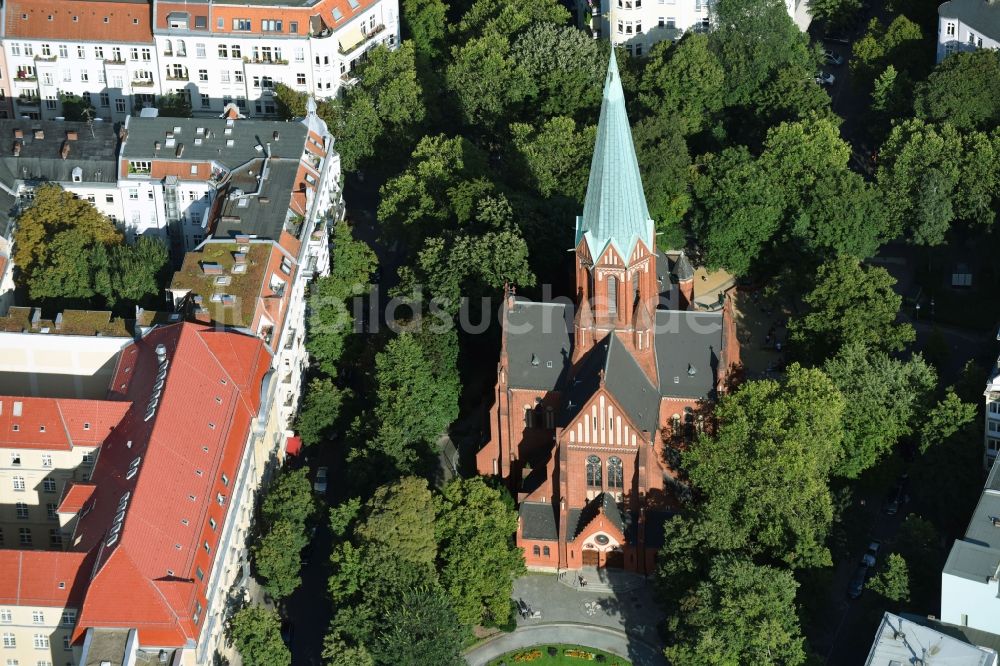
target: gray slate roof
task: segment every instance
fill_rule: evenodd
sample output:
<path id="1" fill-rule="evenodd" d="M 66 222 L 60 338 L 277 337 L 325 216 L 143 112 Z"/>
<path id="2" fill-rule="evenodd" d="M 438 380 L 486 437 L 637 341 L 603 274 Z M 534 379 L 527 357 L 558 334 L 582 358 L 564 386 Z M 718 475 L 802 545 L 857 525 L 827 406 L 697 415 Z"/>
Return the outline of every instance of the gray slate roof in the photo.
<path id="1" fill-rule="evenodd" d="M 301 122 L 270 121 L 246 119 L 237 119 L 228 124 L 224 118 L 201 118 L 183 119 L 163 117 L 151 118 L 129 117 L 127 121 L 128 135 L 122 149 L 122 156 L 128 159 L 151 160 L 174 160 L 177 146 L 166 147 L 166 134 L 174 131 L 176 144 L 184 144 L 183 156 L 177 161 L 216 161 L 231 170 L 264 155 L 264 148 L 270 142 L 271 157 L 298 160 L 303 154 L 307 130 Z M 158 152 L 154 147 L 158 140 L 161 146 Z M 274 132 L 278 132 L 278 139 L 274 140 Z M 234 141 L 232 146 L 227 145 L 228 140 Z M 205 130 L 200 134 L 196 131 L 200 128 Z M 200 137 L 200 145 L 195 144 Z"/>
<path id="2" fill-rule="evenodd" d="M 117 157 L 118 141 L 114 126 L 108 123 L 94 122 L 92 128 L 83 122 L 18 120 L 0 120 L 0 181 L 12 188 L 15 180 L 29 180 L 63 182 L 71 182 L 73 169 L 78 167 L 82 169 L 82 181 L 92 183 L 117 183 Z M 77 140 L 68 141 L 69 156 L 62 160 L 61 151 L 69 131 L 77 131 Z M 13 145 L 16 140 L 21 143 L 20 156 L 13 156 Z M 41 139 L 34 139 L 35 130 L 41 130 L 45 136 Z M 23 138 L 15 139 L 14 130 L 22 130 Z"/>
<path id="3" fill-rule="evenodd" d="M 571 361 L 572 333 L 572 308 L 562 304 L 536 303 L 517 297 L 512 308 L 505 305 L 507 318 L 506 339 L 509 367 L 508 383 L 510 387 L 549 390 L 560 385 L 569 369 Z"/>
<path id="4" fill-rule="evenodd" d="M 552 503 L 524 502 L 519 505 L 519 514 L 522 520 L 522 535 L 525 539 L 558 541 L 556 509 Z"/>
<path id="5" fill-rule="evenodd" d="M 658 310 L 656 314 L 656 331 L 654 335 L 660 394 L 666 397 L 708 398 L 713 395 L 724 341 L 723 316 L 721 312 Z"/>
<path id="6" fill-rule="evenodd" d="M 939 6 L 938 13 L 941 18 L 954 18 L 994 39 L 1000 39 L 1000 4 L 983 0 L 948 0 Z"/>
<path id="7" fill-rule="evenodd" d="M 1000 564 L 1000 526 L 994 526 L 994 519 L 1000 519 L 1000 464 L 995 463 L 990 473 L 984 490 L 971 519 L 964 538 L 954 542 L 944 568 L 944 573 L 983 583 L 990 577 L 996 575 Z"/>
<path id="8" fill-rule="evenodd" d="M 632 515 L 628 513 L 623 514 L 620 510 L 612 495 L 608 493 L 602 493 L 593 499 L 582 509 L 571 509 L 567 511 L 566 540 L 572 542 L 583 531 L 598 514 L 602 509 L 607 518 L 624 534 L 629 542 L 635 542 L 634 532 L 635 522 Z"/>
<path id="9" fill-rule="evenodd" d="M 245 206 L 240 205 L 240 197 L 227 198 L 222 205 L 219 220 L 213 235 L 220 238 L 233 237 L 238 234 L 250 234 L 265 239 L 278 240 L 285 223 L 299 165 L 298 160 L 280 159 L 270 159 L 267 166 L 267 172 L 258 195 L 245 197 Z M 257 187 L 256 176 L 262 172 L 264 159 L 256 159 L 246 166 L 232 173 L 230 192 L 238 188 L 245 193 L 253 193 Z"/>
<path id="10" fill-rule="evenodd" d="M 681 252 L 674 263 L 672 272 L 679 281 L 690 280 L 694 278 L 694 269 L 684 252 Z"/>

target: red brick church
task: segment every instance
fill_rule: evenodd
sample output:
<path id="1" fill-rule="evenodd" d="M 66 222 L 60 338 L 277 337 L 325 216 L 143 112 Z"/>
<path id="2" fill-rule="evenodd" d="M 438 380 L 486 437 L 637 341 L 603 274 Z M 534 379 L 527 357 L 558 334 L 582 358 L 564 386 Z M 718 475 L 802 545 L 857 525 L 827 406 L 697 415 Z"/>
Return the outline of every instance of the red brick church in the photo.
<path id="1" fill-rule="evenodd" d="M 658 250 L 640 176 L 615 57 L 612 53 L 605 81 L 598 131 L 583 212 L 575 221 L 576 303 L 536 303 L 508 294 L 503 307 L 503 332 L 494 405 L 490 408 L 489 441 L 476 455 L 479 473 L 503 478 L 515 494 L 519 510 L 518 540 L 530 568 L 554 570 L 577 569 L 583 566 L 617 567 L 650 573 L 663 538 L 663 523 L 675 505 L 670 440 L 693 436 L 702 426 L 702 414 L 724 388 L 730 370 L 740 362 L 730 301 L 713 310 L 699 309 L 694 302 L 694 271 L 683 253 L 667 255 Z"/>

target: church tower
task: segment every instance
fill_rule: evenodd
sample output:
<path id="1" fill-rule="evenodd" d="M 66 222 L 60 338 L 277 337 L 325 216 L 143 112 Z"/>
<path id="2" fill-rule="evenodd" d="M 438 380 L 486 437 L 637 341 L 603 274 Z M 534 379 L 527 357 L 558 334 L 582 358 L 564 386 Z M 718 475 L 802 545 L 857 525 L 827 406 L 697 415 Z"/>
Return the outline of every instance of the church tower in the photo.
<path id="1" fill-rule="evenodd" d="M 653 338 L 655 310 L 657 298 L 655 227 L 649 214 L 636 157 L 615 55 L 612 50 L 605 81 L 599 122 L 583 212 L 576 220 L 575 244 L 577 311 L 575 322 L 574 363 L 609 334 L 616 334 L 632 353 L 653 384 L 657 385 Z"/>

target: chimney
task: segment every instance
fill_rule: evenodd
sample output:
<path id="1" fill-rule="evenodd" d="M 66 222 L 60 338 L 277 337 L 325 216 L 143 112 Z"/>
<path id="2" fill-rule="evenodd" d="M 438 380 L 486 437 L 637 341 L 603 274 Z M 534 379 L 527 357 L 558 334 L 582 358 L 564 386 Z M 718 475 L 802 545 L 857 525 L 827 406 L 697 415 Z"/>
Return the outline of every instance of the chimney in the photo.
<path id="1" fill-rule="evenodd" d="M 269 157 L 271 156 L 271 143 L 267 141 L 266 146 L 266 156 Z"/>
<path id="2" fill-rule="evenodd" d="M 158 154 L 159 150 L 161 149 L 161 145 L 160 141 L 156 140 L 158 141 L 154 141 L 154 155 Z"/>
<path id="3" fill-rule="evenodd" d="M 24 135 L 23 130 L 19 128 L 17 128 L 13 130 L 14 138 L 19 139 L 23 139 Z"/>
<path id="4" fill-rule="evenodd" d="M 66 139 L 69 141 L 78 141 L 78 132 L 75 130 L 68 130 L 66 133 Z"/>
<path id="5" fill-rule="evenodd" d="M 272 135 L 273 141 L 278 142 L 279 140 L 279 131 L 275 130 Z"/>
<path id="6" fill-rule="evenodd" d="M 19 156 L 21 152 L 22 142 L 15 140 L 13 147 L 13 154 L 15 157 Z"/>
<path id="7" fill-rule="evenodd" d="M 41 129 L 35 129 L 33 135 L 35 140 L 44 140 L 44 131 Z"/>
<path id="8" fill-rule="evenodd" d="M 65 140 L 62 145 L 60 153 L 61 159 L 64 160 L 68 158 L 70 151 L 70 145 L 68 140 Z"/>

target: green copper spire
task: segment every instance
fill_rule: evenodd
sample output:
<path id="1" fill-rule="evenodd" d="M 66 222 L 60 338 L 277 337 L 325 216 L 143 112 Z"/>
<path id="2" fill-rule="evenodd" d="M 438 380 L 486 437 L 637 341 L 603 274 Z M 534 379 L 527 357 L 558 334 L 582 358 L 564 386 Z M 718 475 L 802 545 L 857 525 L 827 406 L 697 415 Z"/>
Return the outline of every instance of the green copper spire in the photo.
<path id="1" fill-rule="evenodd" d="M 604 86 L 600 117 L 583 213 L 577 220 L 575 245 L 579 246 L 581 239 L 585 239 L 592 257 L 596 260 L 609 244 L 613 245 L 626 262 L 630 257 L 639 238 L 652 250 L 654 246 L 654 225 L 649 215 L 634 147 L 615 55 L 612 49 Z"/>

